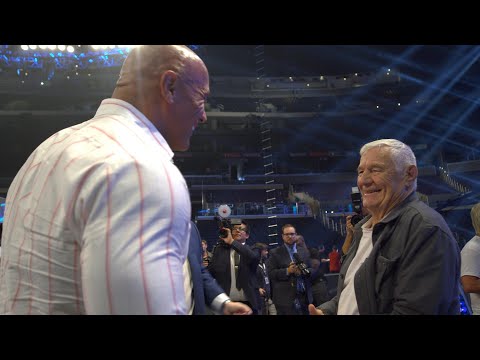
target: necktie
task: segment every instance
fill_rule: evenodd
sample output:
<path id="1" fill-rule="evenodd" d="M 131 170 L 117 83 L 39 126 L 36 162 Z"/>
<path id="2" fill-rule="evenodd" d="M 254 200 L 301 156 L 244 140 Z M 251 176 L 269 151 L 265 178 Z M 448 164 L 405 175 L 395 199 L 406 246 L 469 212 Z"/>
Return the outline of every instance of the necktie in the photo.
<path id="1" fill-rule="evenodd" d="M 234 250 L 234 258 L 235 272 L 236 286 L 239 291 L 241 287 L 240 286 L 238 276 L 238 271 L 240 260 L 240 256 L 238 252 Z"/>

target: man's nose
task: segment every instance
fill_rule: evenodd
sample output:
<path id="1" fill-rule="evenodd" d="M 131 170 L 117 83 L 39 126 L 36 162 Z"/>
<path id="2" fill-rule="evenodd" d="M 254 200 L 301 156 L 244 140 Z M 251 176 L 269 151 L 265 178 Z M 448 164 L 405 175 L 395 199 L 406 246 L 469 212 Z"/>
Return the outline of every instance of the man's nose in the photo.
<path id="1" fill-rule="evenodd" d="M 199 119 L 200 124 L 201 123 L 206 123 L 207 121 L 207 117 L 206 112 L 207 111 L 203 110 L 201 115 Z"/>

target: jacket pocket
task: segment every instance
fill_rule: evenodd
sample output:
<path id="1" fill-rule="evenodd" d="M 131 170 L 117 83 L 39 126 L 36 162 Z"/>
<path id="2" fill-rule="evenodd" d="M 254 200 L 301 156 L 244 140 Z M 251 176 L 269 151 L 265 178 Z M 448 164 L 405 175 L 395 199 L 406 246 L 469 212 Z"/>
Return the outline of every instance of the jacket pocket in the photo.
<path id="1" fill-rule="evenodd" d="M 389 259 L 381 255 L 379 255 L 376 260 L 375 267 L 376 272 L 375 277 L 375 292 L 382 301 L 383 302 L 389 302 L 393 297 L 393 291 L 394 283 L 393 274 L 398 262 L 399 257 Z"/>

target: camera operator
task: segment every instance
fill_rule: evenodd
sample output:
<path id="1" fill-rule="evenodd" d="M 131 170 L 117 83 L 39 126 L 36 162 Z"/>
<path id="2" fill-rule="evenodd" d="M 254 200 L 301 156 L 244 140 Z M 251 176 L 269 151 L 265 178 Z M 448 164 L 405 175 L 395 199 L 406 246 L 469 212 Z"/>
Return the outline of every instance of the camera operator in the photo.
<path id="1" fill-rule="evenodd" d="M 348 215 L 346 218 L 346 237 L 342 246 L 341 251 L 342 249 L 342 254 L 346 254 L 348 250 L 349 249 L 353 238 L 354 226 L 351 222 L 352 215 Z"/>
<path id="2" fill-rule="evenodd" d="M 354 216 L 361 216 L 360 220 L 361 219 L 362 219 L 369 214 L 369 213 L 368 209 L 364 206 L 362 206 L 361 213 L 363 215 L 356 214 L 352 216 L 353 215 L 348 215 L 346 218 L 346 237 L 343 244 L 341 249 L 342 251 L 342 255 L 346 254 L 351 245 L 353 238 L 355 224 L 359 222 L 354 220 L 352 220 Z"/>
<path id="3" fill-rule="evenodd" d="M 290 224 L 285 224 L 282 228 L 282 237 L 284 244 L 275 249 L 270 252 L 270 256 L 267 262 L 267 272 L 272 284 L 273 301 L 277 310 L 277 315 L 307 315 L 308 311 L 307 307 L 313 300 L 309 275 L 312 271 L 310 264 L 310 258 L 308 250 L 302 246 L 296 246 L 296 231 L 294 226 Z"/>
<path id="4" fill-rule="evenodd" d="M 359 222 L 366 216 L 368 215 L 368 210 L 365 206 L 364 208 L 361 194 L 359 191 L 358 187 L 352 187 L 351 199 L 352 203 L 352 207 L 356 214 L 347 216 L 346 219 L 346 231 L 347 235 L 342 246 L 342 254 L 346 254 L 351 244 L 353 237 L 354 230 L 354 226 Z"/>
<path id="5" fill-rule="evenodd" d="M 233 301 L 225 294 L 223 290 L 207 270 L 202 264 L 200 234 L 195 222 L 191 221 L 191 229 L 188 256 L 183 266 L 185 296 L 187 307 L 187 314 L 192 315 L 222 314 L 227 315 L 248 315 L 252 314 L 252 310 L 244 304 Z"/>
<path id="6" fill-rule="evenodd" d="M 222 226 L 228 226 L 222 228 L 221 233 L 226 236 L 220 238 L 214 251 L 208 269 L 212 275 L 224 290 L 227 295 L 229 295 L 232 301 L 238 301 L 250 306 L 254 315 L 259 313 L 260 306 L 256 292 L 256 272 L 259 261 L 259 253 L 254 251 L 248 246 L 244 246 L 249 236 L 249 228 L 247 223 L 243 221 L 239 224 L 228 225 L 230 224 L 224 221 Z"/>

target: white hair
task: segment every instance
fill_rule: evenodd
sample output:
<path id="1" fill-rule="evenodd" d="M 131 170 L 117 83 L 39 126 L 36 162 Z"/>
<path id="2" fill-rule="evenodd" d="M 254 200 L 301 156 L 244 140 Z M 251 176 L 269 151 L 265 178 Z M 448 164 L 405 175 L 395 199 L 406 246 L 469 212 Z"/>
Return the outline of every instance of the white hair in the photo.
<path id="1" fill-rule="evenodd" d="M 402 172 L 408 167 L 412 165 L 417 166 L 416 158 L 412 150 L 409 146 L 398 140 L 394 139 L 381 139 L 374 141 L 370 142 L 362 146 L 360 150 L 360 156 L 363 156 L 364 153 L 371 149 L 375 147 L 384 147 L 388 148 L 392 159 L 398 172 Z M 415 191 L 417 187 L 417 179 L 415 179 L 413 185 L 413 190 Z"/>
<path id="2" fill-rule="evenodd" d="M 478 203 L 472 207 L 471 212 L 471 216 L 472 224 L 475 230 L 476 235 L 480 236 L 480 203 Z"/>

